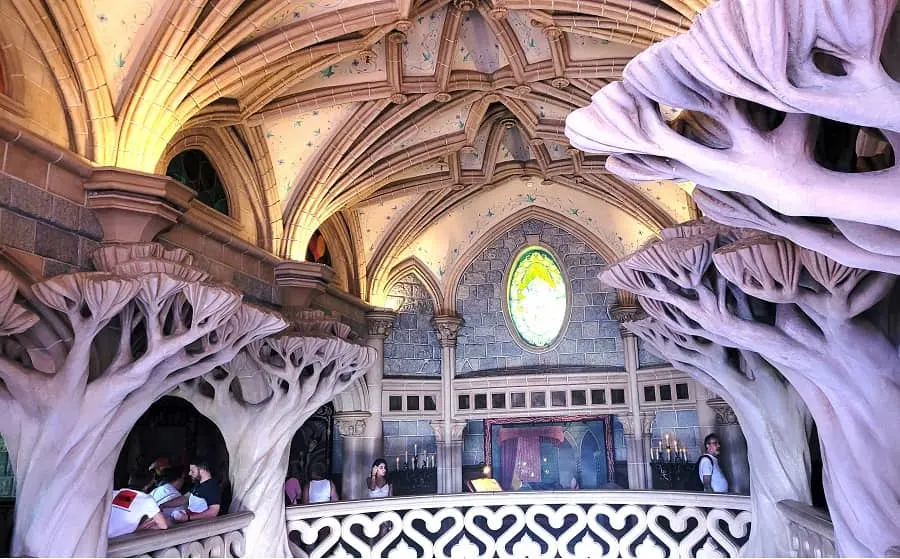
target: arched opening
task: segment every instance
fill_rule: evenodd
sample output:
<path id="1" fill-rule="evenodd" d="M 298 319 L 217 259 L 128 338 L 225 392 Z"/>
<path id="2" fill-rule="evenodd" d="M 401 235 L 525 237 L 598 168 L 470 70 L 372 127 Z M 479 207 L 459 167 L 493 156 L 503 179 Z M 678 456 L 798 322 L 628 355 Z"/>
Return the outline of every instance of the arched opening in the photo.
<path id="1" fill-rule="evenodd" d="M 201 414 L 186 400 L 167 396 L 154 403 L 139 419 L 128 436 L 120 454 L 115 471 L 114 488 L 126 487 L 131 473 L 141 469 L 147 470 L 157 459 L 166 459 L 172 468 L 182 469 L 185 473 L 193 460 L 203 459 L 210 465 L 212 477 L 220 483 L 221 495 L 220 514 L 226 514 L 231 502 L 231 484 L 229 476 L 229 458 L 224 439 L 216 424 Z M 188 490 L 186 485 L 182 492 Z"/>
<path id="2" fill-rule="evenodd" d="M 325 239 L 321 232 L 317 229 L 311 237 L 307 246 L 306 261 L 315 263 L 324 264 L 328 266 L 332 266 L 332 260 L 330 252 Z"/>
<path id="3" fill-rule="evenodd" d="M 197 192 L 197 199 L 204 204 L 225 215 L 230 215 L 230 208 L 224 184 L 212 163 L 205 153 L 199 150 L 191 149 L 178 153 L 170 162 L 166 171 L 166 175 L 182 183 Z"/>

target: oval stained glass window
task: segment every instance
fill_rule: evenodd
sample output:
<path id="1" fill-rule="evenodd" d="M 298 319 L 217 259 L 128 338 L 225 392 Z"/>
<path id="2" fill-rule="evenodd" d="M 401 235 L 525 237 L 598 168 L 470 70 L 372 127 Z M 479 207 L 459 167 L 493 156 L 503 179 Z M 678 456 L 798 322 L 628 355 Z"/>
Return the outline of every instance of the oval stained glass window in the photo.
<path id="1" fill-rule="evenodd" d="M 549 346 L 557 339 L 563 328 L 567 311 L 567 299 L 566 284 L 561 270 L 554 256 L 543 247 L 533 246 L 522 250 L 515 260 L 508 277 L 507 290 L 507 300 L 510 319 L 521 340 L 531 346 L 539 348 Z"/>

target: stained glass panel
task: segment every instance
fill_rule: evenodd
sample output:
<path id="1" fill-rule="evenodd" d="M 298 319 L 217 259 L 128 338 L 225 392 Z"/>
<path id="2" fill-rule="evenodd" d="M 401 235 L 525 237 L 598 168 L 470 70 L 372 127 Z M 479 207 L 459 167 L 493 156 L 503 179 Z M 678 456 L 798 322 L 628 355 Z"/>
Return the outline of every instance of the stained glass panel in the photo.
<path id="1" fill-rule="evenodd" d="M 560 267 L 551 253 L 540 247 L 529 247 L 520 253 L 510 272 L 507 288 L 507 300 L 510 317 L 516 331 L 523 341 L 534 347 L 545 347 L 551 345 L 558 337 L 564 324 L 567 307 L 566 286 Z"/>

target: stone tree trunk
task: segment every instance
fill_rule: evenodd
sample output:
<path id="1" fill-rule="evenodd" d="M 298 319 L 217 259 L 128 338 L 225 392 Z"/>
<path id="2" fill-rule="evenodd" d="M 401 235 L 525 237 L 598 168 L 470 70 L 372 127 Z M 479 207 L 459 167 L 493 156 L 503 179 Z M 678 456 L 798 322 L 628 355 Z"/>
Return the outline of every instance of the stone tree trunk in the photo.
<path id="1" fill-rule="evenodd" d="M 778 369 L 802 397 L 818 426 L 825 465 L 824 483 L 839 553 L 858 556 L 879 556 L 896 543 L 900 529 L 900 484 L 890 467 L 880 467 L 900 461 L 900 449 L 887 426 L 900 425 L 900 367 L 896 333 L 895 276 L 846 267 L 820 254 L 797 247 L 785 239 L 759 233 L 698 225 L 678 228 L 677 234 L 642 249 L 603 273 L 602 280 L 657 302 L 646 306 L 657 317 L 682 329 L 702 330 L 711 342 L 757 354 Z M 784 461 L 785 451 L 780 449 L 772 458 Z M 753 405 L 769 406 L 768 400 Z"/>
<path id="2" fill-rule="evenodd" d="M 156 244 L 105 246 L 95 254 L 95 265 L 101 272 L 60 275 L 32 286 L 35 297 L 47 308 L 40 311 L 59 313 L 71 327 L 71 337 L 57 341 L 65 349 L 57 352 L 35 344 L 27 329 L 39 319 L 33 313 L 15 302 L 15 285 L 8 274 L 0 272 L 0 336 L 6 336 L 0 348 L 0 405 L 0 432 L 6 442 L 17 480 L 15 530 L 12 546 L 13 556 L 105 556 L 114 464 L 127 435 L 146 408 L 178 384 L 232 359 L 246 343 L 282 329 L 286 324 L 276 316 L 243 304 L 239 292 L 203 283 L 206 274 L 190 266 L 191 257 L 182 250 L 168 251 Z"/>
<path id="3" fill-rule="evenodd" d="M 230 362 L 201 378 L 184 383 L 172 394 L 186 399 L 219 426 L 228 450 L 233 491 L 232 512 L 250 510 L 256 515 L 246 530 L 246 555 L 250 557 L 290 557 L 285 518 L 283 486 L 288 467 L 288 455 L 293 435 L 315 411 L 348 387 L 374 363 L 376 353 L 370 348 L 348 342 L 349 327 L 324 317 L 320 311 L 303 312 L 295 332 L 251 343 Z"/>
<path id="4" fill-rule="evenodd" d="M 623 324 L 645 341 L 657 354 L 727 401 L 737 417 L 748 444 L 752 509 L 751 536 L 742 553 L 750 557 L 789 556 L 791 552 L 787 520 L 777 510 L 775 504 L 782 500 L 794 500 L 809 504 L 811 500 L 809 448 L 807 444 L 811 419 L 804 403 L 792 386 L 770 365 L 755 354 L 724 347 L 709 340 L 715 337 L 699 328 L 674 321 L 665 305 L 652 299 L 640 301 L 652 316 Z"/>
<path id="5" fill-rule="evenodd" d="M 783 236 L 808 249 L 815 250 L 847 266 L 900 274 L 900 167 L 895 162 L 900 144 L 900 84 L 896 79 L 900 65 L 898 27 L 892 23 L 897 0 L 848 1 L 844 0 L 719 0 L 704 11 L 685 34 L 665 40 L 636 56 L 625 68 L 623 81 L 606 86 L 593 96 L 591 105 L 569 115 L 565 130 L 573 145 L 588 152 L 609 154 L 607 169 L 633 180 L 673 179 L 693 182 L 700 186 L 694 198 L 707 216 L 730 225 L 753 228 Z M 659 105 L 679 109 L 677 118 L 666 120 Z"/>

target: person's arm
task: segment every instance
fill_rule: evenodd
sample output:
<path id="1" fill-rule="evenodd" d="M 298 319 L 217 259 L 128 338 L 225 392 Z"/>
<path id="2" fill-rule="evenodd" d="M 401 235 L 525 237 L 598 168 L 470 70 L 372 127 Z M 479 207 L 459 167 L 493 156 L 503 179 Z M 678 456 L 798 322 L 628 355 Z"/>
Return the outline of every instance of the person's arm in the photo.
<path id="1" fill-rule="evenodd" d="M 183 495 L 178 497 L 174 498 L 159 505 L 162 509 L 173 508 L 177 508 L 185 506 L 188 504 L 188 495 Z"/>
<path id="2" fill-rule="evenodd" d="M 371 474 L 367 480 L 367 486 L 369 490 L 373 490 L 377 488 L 376 481 L 377 469 L 373 467 Z"/>
<path id="3" fill-rule="evenodd" d="M 304 485 L 302 490 L 301 499 L 302 504 L 309 504 L 309 496 L 310 482 Z M 295 500 L 290 504 L 297 504 Z"/>
<path id="4" fill-rule="evenodd" d="M 220 504 L 215 504 L 210 506 L 202 512 L 189 512 L 189 519 L 192 520 L 206 518 L 213 518 L 217 517 L 220 509 Z"/>
<path id="5" fill-rule="evenodd" d="M 703 485 L 703 492 L 712 492 L 711 483 L 713 466 L 712 468 L 712 460 L 708 459 L 704 460 L 704 457 L 701 457 L 699 471 Z"/>
<path id="6" fill-rule="evenodd" d="M 164 530 L 168 528 L 168 524 L 165 517 L 162 512 L 159 512 L 151 519 L 154 525 L 152 529 L 159 529 Z"/>
<path id="7" fill-rule="evenodd" d="M 392 497 L 393 495 L 393 488 L 392 484 L 389 483 L 388 486 L 388 497 Z"/>
<path id="8" fill-rule="evenodd" d="M 331 489 L 330 500 L 331 502 L 335 502 L 339 501 L 339 499 L 336 488 L 335 484 L 329 480 L 330 485 Z"/>

